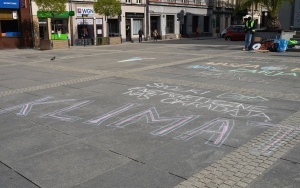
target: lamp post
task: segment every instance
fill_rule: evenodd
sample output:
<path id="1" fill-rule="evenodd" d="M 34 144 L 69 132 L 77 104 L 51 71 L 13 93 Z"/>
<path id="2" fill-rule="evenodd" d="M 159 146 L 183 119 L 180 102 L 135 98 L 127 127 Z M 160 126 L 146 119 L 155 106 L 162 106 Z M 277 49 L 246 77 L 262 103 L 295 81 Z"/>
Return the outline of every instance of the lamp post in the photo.
<path id="1" fill-rule="evenodd" d="M 73 46 L 73 17 L 71 17 L 70 26 L 70 31 L 68 33 L 70 37 L 71 38 L 68 38 L 69 45 Z M 69 0 L 69 11 L 72 11 L 72 2 L 73 4 L 72 0 Z"/>
<path id="2" fill-rule="evenodd" d="M 149 25 L 150 21 L 148 20 L 150 20 L 149 5 L 149 0 L 146 0 L 145 9 L 145 11 L 144 11 L 146 15 L 145 14 L 146 22 L 146 29 L 145 36 L 147 36 L 147 40 L 149 40 L 151 37 L 151 33 Z"/>

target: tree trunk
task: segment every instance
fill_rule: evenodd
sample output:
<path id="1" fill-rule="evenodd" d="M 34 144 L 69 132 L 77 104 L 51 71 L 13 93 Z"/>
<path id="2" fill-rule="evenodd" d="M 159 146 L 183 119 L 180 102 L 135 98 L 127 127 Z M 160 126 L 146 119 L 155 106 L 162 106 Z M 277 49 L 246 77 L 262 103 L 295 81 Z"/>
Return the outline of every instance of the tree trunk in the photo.
<path id="1" fill-rule="evenodd" d="M 267 22 L 267 26 L 268 30 L 273 31 L 279 31 L 277 30 L 281 29 L 281 25 L 280 22 L 278 18 L 278 16 L 274 17 L 270 16 L 268 16 Z"/>

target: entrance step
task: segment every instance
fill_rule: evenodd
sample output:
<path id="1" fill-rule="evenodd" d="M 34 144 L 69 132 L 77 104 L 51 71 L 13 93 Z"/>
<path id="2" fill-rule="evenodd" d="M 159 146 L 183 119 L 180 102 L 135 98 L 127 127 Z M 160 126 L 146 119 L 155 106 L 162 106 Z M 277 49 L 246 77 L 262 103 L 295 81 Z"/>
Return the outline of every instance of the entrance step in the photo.
<path id="1" fill-rule="evenodd" d="M 68 41 L 69 40 L 52 40 L 53 48 L 54 49 L 65 49 L 69 48 Z"/>

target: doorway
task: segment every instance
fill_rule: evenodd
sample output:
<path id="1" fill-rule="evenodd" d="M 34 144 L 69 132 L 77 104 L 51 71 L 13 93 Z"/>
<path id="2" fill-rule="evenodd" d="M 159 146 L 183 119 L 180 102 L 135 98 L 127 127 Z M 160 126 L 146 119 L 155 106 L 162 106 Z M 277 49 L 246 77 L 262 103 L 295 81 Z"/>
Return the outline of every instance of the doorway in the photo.
<path id="1" fill-rule="evenodd" d="M 208 16 L 204 16 L 204 26 L 203 31 L 205 32 L 209 32 L 210 28 L 210 17 Z M 218 14 L 217 17 L 217 25 L 216 23 L 217 27 L 219 27 L 218 24 L 219 23 L 218 20 L 219 22 L 218 18 Z"/>
<path id="2" fill-rule="evenodd" d="M 41 39 L 48 40 L 49 38 L 48 28 L 48 24 L 47 19 L 39 19 L 39 39 Z"/>
<path id="3" fill-rule="evenodd" d="M 160 23 L 160 16 L 151 16 L 150 21 L 150 34 L 151 32 L 150 36 L 153 37 L 153 32 L 156 28 L 157 30 L 159 37 L 161 32 Z"/>
<path id="4" fill-rule="evenodd" d="M 192 33 L 196 33 L 197 32 L 197 28 L 200 26 L 198 26 L 199 20 L 199 16 L 193 16 L 192 19 Z"/>
<path id="5" fill-rule="evenodd" d="M 126 41 L 131 41 L 131 19 L 126 19 Z"/>

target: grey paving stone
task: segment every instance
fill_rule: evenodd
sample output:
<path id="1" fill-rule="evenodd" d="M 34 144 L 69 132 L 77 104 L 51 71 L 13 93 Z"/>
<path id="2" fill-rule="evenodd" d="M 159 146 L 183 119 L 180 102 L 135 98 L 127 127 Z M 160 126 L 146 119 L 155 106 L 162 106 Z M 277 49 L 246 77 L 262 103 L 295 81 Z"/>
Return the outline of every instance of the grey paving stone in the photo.
<path id="1" fill-rule="evenodd" d="M 254 182 L 249 185 L 250 188 L 257 188 L 261 187 L 268 188 L 280 188 L 285 187 L 290 188 L 299 187 L 300 185 L 300 178 L 299 167 L 300 167 L 299 163 L 297 164 L 289 162 L 291 161 L 279 160 L 276 164 L 269 169 L 259 178 Z"/>
<path id="2" fill-rule="evenodd" d="M 17 161 L 9 165 L 11 166 L 26 177 L 42 187 L 70 187 L 93 178 L 127 163 L 130 161 L 129 159 L 111 152 L 103 150 L 80 142 L 67 145 L 45 152 Z"/>
<path id="3" fill-rule="evenodd" d="M 0 187 L 13 188 L 23 187 L 24 188 L 38 188 L 38 186 L 34 184 L 34 183 L 22 176 L 12 169 L 6 166 L 2 163 L 0 163 Z"/>
<path id="4" fill-rule="evenodd" d="M 298 144 L 288 152 L 280 158 L 282 158 L 282 159 L 290 161 L 296 163 L 300 163 L 300 144 L 298 141 Z"/>
<path id="5" fill-rule="evenodd" d="M 131 162 L 116 169 L 101 175 L 85 182 L 84 182 L 74 187 L 80 187 L 84 188 L 93 187 L 99 187 L 108 188 L 112 187 L 121 188 L 132 188 L 137 187 L 141 188 L 156 187 L 161 187 L 170 188 L 175 186 L 180 183 L 183 179 L 174 175 L 170 174 L 169 172 L 160 170 L 154 167 L 136 162 Z"/>
<path id="6" fill-rule="evenodd" d="M 0 146 L 1 150 L 0 159 L 6 163 L 13 163 L 13 162 L 45 151 L 76 141 L 76 139 L 69 136 L 42 126 L 38 125 L 30 125 L 34 123 L 23 119 L 20 123 L 20 119 L 14 122 L 19 124 L 12 124 L 13 128 L 4 132 L 1 131 L 1 139 Z M 9 121 L 12 122 L 12 120 Z"/>

